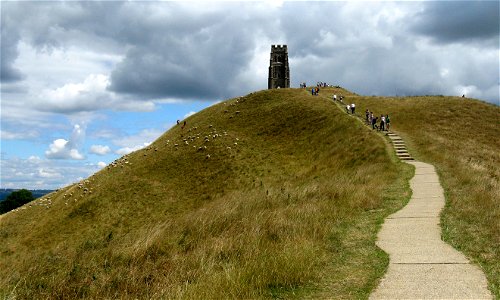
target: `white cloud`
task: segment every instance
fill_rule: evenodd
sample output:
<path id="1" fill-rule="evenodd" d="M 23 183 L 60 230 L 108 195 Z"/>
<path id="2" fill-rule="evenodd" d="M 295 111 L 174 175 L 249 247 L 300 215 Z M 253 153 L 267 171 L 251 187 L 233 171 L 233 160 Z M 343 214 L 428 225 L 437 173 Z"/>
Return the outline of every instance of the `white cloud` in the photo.
<path id="1" fill-rule="evenodd" d="M 73 126 L 74 128 L 70 140 L 66 140 L 61 138 L 53 141 L 49 146 L 49 150 L 45 151 L 46 158 L 53 159 L 65 159 L 82 160 L 86 158 L 81 154 L 78 149 L 81 144 L 82 144 L 85 137 L 85 130 L 78 124 Z"/>
<path id="2" fill-rule="evenodd" d="M 63 87 L 52 90 L 46 91 L 47 95 L 46 95 L 49 99 L 57 102 L 68 101 L 72 101 L 82 95 L 94 91 L 100 92 L 104 91 L 109 84 L 109 78 L 102 74 L 91 74 L 85 79 L 83 83 L 72 84 L 72 83 L 64 85 Z"/>
<path id="3" fill-rule="evenodd" d="M 144 129 L 137 134 L 128 136 L 118 139 L 113 140 L 114 144 L 121 148 L 115 151 L 116 154 L 123 155 L 133 152 L 148 146 L 158 138 L 164 132 L 157 129 Z"/>
<path id="4" fill-rule="evenodd" d="M 96 111 L 104 109 L 131 111 L 153 111 L 156 107 L 154 101 L 141 101 L 125 96 L 120 96 L 108 90 L 110 83 L 110 79 L 108 75 L 102 74 L 90 74 L 82 82 L 74 83 L 67 83 L 62 86 L 56 88 L 43 90 L 36 100 L 38 110 L 55 112 L 72 113 L 90 111 Z"/>
<path id="5" fill-rule="evenodd" d="M 38 173 L 39 177 L 44 178 L 58 178 L 62 177 L 62 175 L 56 171 L 51 169 L 38 168 Z"/>
<path id="6" fill-rule="evenodd" d="M 121 148 L 115 151 L 116 154 L 123 155 L 136 151 L 148 146 L 158 138 L 165 132 L 158 129 L 145 129 L 134 135 L 130 135 L 122 138 L 113 140 L 113 143 L 117 146 Z"/>
<path id="7" fill-rule="evenodd" d="M 99 155 L 105 155 L 111 152 L 111 150 L 109 146 L 97 145 L 92 145 L 90 148 L 90 153 L 96 154 Z"/>
<path id="8" fill-rule="evenodd" d="M 0 131 L 1 135 L 1 139 L 10 140 L 28 139 L 32 139 L 37 137 L 41 134 L 39 132 L 35 130 L 31 130 L 19 132 L 15 132 L 1 129 L 3 130 Z"/>
<path id="9" fill-rule="evenodd" d="M 37 162 L 41 161 L 40 157 L 36 156 L 30 156 L 28 159 L 28 161 L 33 162 Z"/>
<path id="10" fill-rule="evenodd" d="M 195 111 L 192 111 L 188 112 L 188 113 L 184 115 L 183 119 L 185 119 L 197 113 Z"/>
<path id="11" fill-rule="evenodd" d="M 97 165 L 99 168 L 103 168 L 106 167 L 107 164 L 104 162 L 101 161 L 97 163 Z"/>
<path id="12" fill-rule="evenodd" d="M 16 188 L 39 189 L 56 189 L 74 183 L 80 178 L 86 178 L 100 169 L 97 165 L 83 165 L 79 162 L 68 160 L 59 160 L 43 159 L 36 156 L 32 156 L 27 159 L 15 157 L 5 157 L 3 153 L 0 161 L 1 175 L 1 188 Z"/>
<path id="13" fill-rule="evenodd" d="M 79 83 L 67 83 L 62 86 L 56 88 L 43 90 L 37 98 L 36 103 L 38 109 L 47 111 L 64 112 L 91 111 L 102 108 L 107 108 L 115 95 L 107 92 L 106 89 L 109 84 L 109 77 L 103 74 L 91 74 L 86 77 L 84 81 Z"/>
<path id="14" fill-rule="evenodd" d="M 132 147 L 125 147 L 121 148 L 114 152 L 117 154 L 122 155 L 128 154 L 135 151 L 139 150 L 150 145 L 152 143 L 148 142 L 146 142 L 141 145 L 137 145 Z"/>
<path id="15" fill-rule="evenodd" d="M 127 147 L 132 148 L 138 147 L 136 146 L 144 147 L 144 145 L 149 144 L 158 138 L 163 132 L 162 130 L 154 129 L 145 129 L 134 135 L 131 135 L 117 139 L 113 139 L 113 143 L 118 146 L 123 148 Z"/>

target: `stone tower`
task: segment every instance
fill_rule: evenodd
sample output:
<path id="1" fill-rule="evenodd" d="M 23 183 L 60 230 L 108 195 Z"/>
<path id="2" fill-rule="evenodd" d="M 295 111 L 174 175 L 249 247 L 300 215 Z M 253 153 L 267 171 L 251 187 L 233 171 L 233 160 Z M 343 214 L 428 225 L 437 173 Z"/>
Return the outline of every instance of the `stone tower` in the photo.
<path id="1" fill-rule="evenodd" d="M 268 89 L 281 88 L 290 88 L 290 78 L 288 58 L 287 45 L 272 45 L 271 48 L 270 63 L 269 70 L 268 85 Z"/>

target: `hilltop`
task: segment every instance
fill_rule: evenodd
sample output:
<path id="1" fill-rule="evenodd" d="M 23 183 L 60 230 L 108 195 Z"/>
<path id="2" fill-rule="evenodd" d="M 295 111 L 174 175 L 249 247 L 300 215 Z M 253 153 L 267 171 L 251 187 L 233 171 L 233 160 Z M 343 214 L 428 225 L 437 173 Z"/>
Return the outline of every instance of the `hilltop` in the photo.
<path id="1" fill-rule="evenodd" d="M 316 98 L 303 89 L 267 90 L 228 100 L 208 108 L 188 118 L 186 128 L 173 127 L 147 148 L 126 155 L 82 182 L 64 188 L 2 217 L 0 225 L 0 269 L 11 271 L 0 274 L 0 295 L 22 298 L 44 297 L 59 298 L 187 298 L 192 299 L 306 297 L 366 298 L 384 272 L 389 258 L 374 245 L 377 230 L 384 217 L 403 206 L 409 198 L 408 180 L 412 175 L 412 167 L 400 162 L 383 137 L 347 115 L 329 99 L 334 92 L 358 104 L 358 113 L 369 107 L 377 112 L 390 113 L 394 128 L 406 139 L 412 156 L 435 162 L 439 171 L 452 181 L 440 166 L 448 164 L 445 155 L 431 156 L 442 132 L 433 134 L 437 138 L 420 141 L 418 129 L 422 119 L 439 128 L 454 127 L 453 123 L 417 118 L 417 127 L 410 116 L 417 109 L 427 109 L 419 99 L 393 103 L 389 98 L 363 97 L 339 88 L 325 88 Z M 490 250 L 484 264 L 490 267 L 488 277 L 494 289 L 496 268 L 498 227 L 491 230 L 480 226 L 482 246 Z M 498 108 L 475 123 L 481 129 L 498 116 Z M 489 212 L 469 207 L 462 215 L 479 215 L 484 212 L 493 218 L 498 212 L 494 208 Z M 471 102 L 445 97 L 446 103 L 457 109 Z M 469 141 L 485 144 L 487 151 L 497 144 L 469 135 Z M 441 115 L 441 107 L 433 100 L 424 100 Z M 451 222 L 448 232 L 464 229 Z M 491 168 L 477 167 L 473 172 L 491 172 Z M 474 104 L 470 108 L 483 110 L 485 103 Z M 453 155 L 456 149 L 451 146 L 444 149 Z M 499 199 L 491 193 L 492 205 Z M 497 157 L 488 152 L 489 162 Z M 493 128 L 493 137 L 499 133 Z"/>
<path id="2" fill-rule="evenodd" d="M 20 298 L 41 297 L 61 297 L 192 298 L 263 298 L 284 295 L 312 295 L 327 291 L 342 295 L 367 295 L 383 272 L 387 257 L 374 247 L 376 228 L 386 214 L 401 206 L 408 197 L 408 190 L 399 174 L 411 175 L 411 169 L 395 160 L 382 139 L 346 116 L 327 99 L 311 96 L 305 90 L 284 89 L 257 92 L 212 106 L 188 118 L 186 128 L 175 126 L 147 148 L 123 157 L 88 179 L 55 192 L 18 211 L 4 215 L 0 228 L 2 238 L 0 268 L 12 272 L 1 272 L 0 285 L 3 295 L 12 293 Z"/>

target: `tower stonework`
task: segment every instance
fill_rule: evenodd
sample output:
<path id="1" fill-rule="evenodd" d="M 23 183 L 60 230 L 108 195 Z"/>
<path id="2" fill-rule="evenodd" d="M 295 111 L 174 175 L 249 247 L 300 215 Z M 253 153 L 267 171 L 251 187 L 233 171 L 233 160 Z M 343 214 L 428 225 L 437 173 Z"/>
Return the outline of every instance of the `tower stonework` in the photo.
<path id="1" fill-rule="evenodd" d="M 283 88 L 290 88 L 290 78 L 288 58 L 287 45 L 272 45 L 271 48 L 270 61 L 268 83 L 268 89 Z"/>

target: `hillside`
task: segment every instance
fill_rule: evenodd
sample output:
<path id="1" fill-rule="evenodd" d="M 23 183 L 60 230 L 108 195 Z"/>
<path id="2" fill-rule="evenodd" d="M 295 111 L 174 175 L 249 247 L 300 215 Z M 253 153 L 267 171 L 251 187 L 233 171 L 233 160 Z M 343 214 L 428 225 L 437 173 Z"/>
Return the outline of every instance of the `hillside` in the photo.
<path id="1" fill-rule="evenodd" d="M 489 287 L 500 300 L 500 158 L 500 107 L 476 100 L 456 97 L 431 96 L 399 98 L 379 97 L 361 97 L 350 98 L 357 103 L 361 115 L 368 108 L 378 116 L 382 113 L 388 113 L 391 118 L 391 126 L 405 141 L 411 155 L 419 160 L 433 164 L 438 172 L 445 191 L 447 205 L 441 216 L 444 239 L 469 257 L 483 269 L 489 281 Z"/>
<path id="2" fill-rule="evenodd" d="M 22 298 L 185 298 L 192 299 L 306 297 L 366 298 L 384 271 L 389 258 L 374 246 L 377 228 L 385 216 L 402 206 L 409 197 L 407 180 L 412 174 L 412 168 L 399 162 L 383 138 L 347 116 L 325 97 L 332 93 L 353 95 L 346 90 L 331 89 L 314 98 L 306 90 L 283 89 L 258 92 L 212 106 L 188 118 L 186 128 L 175 126 L 147 148 L 125 156 L 86 180 L 60 190 L 2 217 L 0 225 L 0 269 L 9 271 L 0 273 L 0 296 Z"/>

